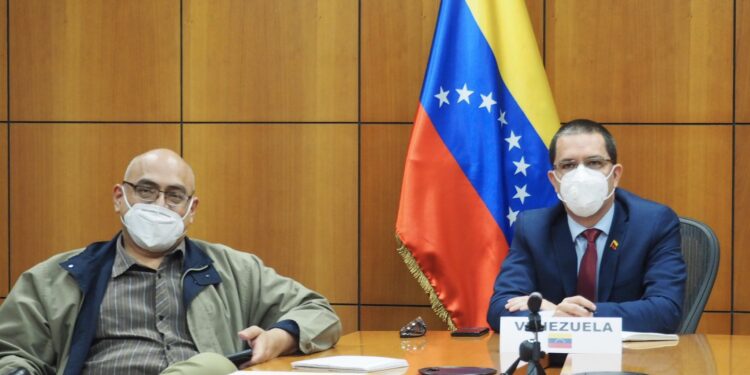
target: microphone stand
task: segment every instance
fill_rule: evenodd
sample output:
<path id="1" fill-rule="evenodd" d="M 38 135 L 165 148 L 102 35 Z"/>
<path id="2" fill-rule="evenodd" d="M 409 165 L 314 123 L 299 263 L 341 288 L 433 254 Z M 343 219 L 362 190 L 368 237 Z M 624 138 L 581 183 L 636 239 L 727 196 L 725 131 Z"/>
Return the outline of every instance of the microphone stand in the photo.
<path id="1" fill-rule="evenodd" d="M 528 323 L 525 326 L 525 331 L 534 333 L 534 339 L 526 340 L 521 343 L 519 347 L 519 356 L 514 362 L 502 375 L 513 375 L 518 365 L 521 360 L 527 362 L 527 375 L 546 375 L 545 371 L 540 362 L 541 359 L 545 357 L 546 353 L 541 350 L 541 346 L 538 340 L 538 332 L 545 331 L 545 326 L 541 322 L 541 318 L 539 311 L 542 301 L 541 294 L 536 292 L 531 295 L 528 303 L 529 311 Z"/>
<path id="2" fill-rule="evenodd" d="M 538 332 L 541 332 L 545 330 L 545 326 L 541 323 L 541 318 L 538 311 L 529 313 L 529 321 L 524 328 L 528 332 L 534 332 L 534 340 L 526 340 L 520 344 L 519 351 L 519 359 L 523 360 L 527 362 L 527 375 L 546 375 L 540 361 L 546 354 L 541 349 L 540 343 L 538 340 Z"/>

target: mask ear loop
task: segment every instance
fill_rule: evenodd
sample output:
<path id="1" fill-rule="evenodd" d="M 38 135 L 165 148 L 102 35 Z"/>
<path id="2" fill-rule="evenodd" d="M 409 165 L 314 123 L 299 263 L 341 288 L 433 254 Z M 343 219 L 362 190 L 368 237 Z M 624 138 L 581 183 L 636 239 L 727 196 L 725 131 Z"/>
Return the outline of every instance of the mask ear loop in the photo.
<path id="1" fill-rule="evenodd" d="M 559 200 L 564 203 L 567 203 L 565 199 L 562 196 L 559 191 L 556 191 L 556 195 Z M 562 180 L 557 176 L 554 170 L 552 171 L 553 175 L 559 184 L 562 184 Z"/>
<path id="2" fill-rule="evenodd" d="M 122 192 L 124 200 L 128 209 L 132 209 L 132 205 L 129 202 L 127 198 L 127 194 L 126 193 L 123 185 L 122 184 L 118 184 Z"/>
<path id="3" fill-rule="evenodd" d="M 182 217 L 183 222 L 186 219 L 190 213 L 192 206 L 193 201 L 194 203 L 193 197 L 191 197 L 186 212 Z"/>
<path id="4" fill-rule="evenodd" d="M 616 189 L 616 187 L 613 187 L 611 192 L 604 198 L 605 200 L 610 198 L 614 193 Z M 605 176 L 606 180 L 608 181 L 609 179 L 613 174 L 615 168 L 613 167 L 608 175 Z"/>
<path id="5" fill-rule="evenodd" d="M 558 177 L 555 170 L 553 168 L 552 173 L 556 181 L 560 184 L 562 183 L 562 179 Z M 558 199 L 562 202 L 567 203 L 565 200 L 558 191 L 556 191 L 556 195 Z"/>
<path id="6" fill-rule="evenodd" d="M 558 183 L 562 183 L 562 182 L 561 178 L 558 177 L 554 169 L 553 168 L 552 173 L 555 179 Z"/>
<path id="7" fill-rule="evenodd" d="M 118 184 L 121 190 L 123 198 L 129 211 L 133 208 L 132 207 L 129 203 L 124 187 L 122 184 Z M 126 224 L 122 215 L 119 216 L 121 222 L 125 228 L 127 228 L 127 224 Z"/>
<path id="8" fill-rule="evenodd" d="M 120 187 L 123 197 L 124 200 L 129 211 L 130 209 L 131 211 L 132 207 L 127 199 L 127 195 L 126 193 L 123 185 L 121 184 L 117 185 Z M 126 227 L 128 227 L 127 226 L 122 215 L 119 216 L 119 217 L 122 224 Z"/>

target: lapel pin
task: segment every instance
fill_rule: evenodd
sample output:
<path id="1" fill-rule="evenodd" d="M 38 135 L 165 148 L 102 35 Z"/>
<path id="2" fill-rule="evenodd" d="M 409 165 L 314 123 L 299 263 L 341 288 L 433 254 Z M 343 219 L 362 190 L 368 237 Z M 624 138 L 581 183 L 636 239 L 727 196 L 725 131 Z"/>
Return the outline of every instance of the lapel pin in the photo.
<path id="1" fill-rule="evenodd" d="M 617 240 L 613 240 L 610 244 L 610 248 L 613 250 L 617 250 L 619 244 Z"/>

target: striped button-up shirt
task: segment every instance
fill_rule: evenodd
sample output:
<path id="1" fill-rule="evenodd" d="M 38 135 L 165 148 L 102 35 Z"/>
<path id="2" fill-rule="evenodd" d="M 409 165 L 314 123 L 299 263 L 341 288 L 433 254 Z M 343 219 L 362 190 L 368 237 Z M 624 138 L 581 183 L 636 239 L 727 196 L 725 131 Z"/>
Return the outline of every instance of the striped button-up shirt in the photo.
<path id="1" fill-rule="evenodd" d="M 157 374 L 173 363 L 187 359 L 198 353 L 187 329 L 185 307 L 182 303 L 182 293 L 181 274 L 185 245 L 184 241 L 172 252 L 165 256 L 157 271 L 140 265 L 127 253 L 123 245 L 121 236 L 117 242 L 117 252 L 108 287 L 102 302 L 96 334 L 83 374 L 116 374 L 120 375 L 139 374 Z"/>

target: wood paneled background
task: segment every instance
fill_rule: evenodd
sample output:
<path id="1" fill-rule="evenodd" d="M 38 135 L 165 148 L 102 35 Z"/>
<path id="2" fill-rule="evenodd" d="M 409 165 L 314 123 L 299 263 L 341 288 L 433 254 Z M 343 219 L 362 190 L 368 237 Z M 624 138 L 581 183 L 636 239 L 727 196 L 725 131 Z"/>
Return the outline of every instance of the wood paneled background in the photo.
<path id="1" fill-rule="evenodd" d="M 22 271 L 55 253 L 111 237 L 120 226 L 111 206 L 111 193 L 131 156 L 154 147 L 168 147 L 181 152 L 195 170 L 201 205 L 190 235 L 256 253 L 270 265 L 330 297 L 347 330 L 396 328 L 421 314 L 433 329 L 446 327 L 431 314 L 428 301 L 395 252 L 394 229 L 403 165 L 440 1 L 434 0 L 0 0 L 0 299 Z M 669 204 L 680 214 L 709 223 L 720 239 L 722 256 L 719 276 L 699 329 L 703 332 L 750 334 L 750 280 L 741 276 L 750 264 L 750 142 L 750 0 L 526 0 L 562 122 L 583 116 L 606 123 L 617 139 L 624 170 L 622 185 L 642 196 Z"/>

